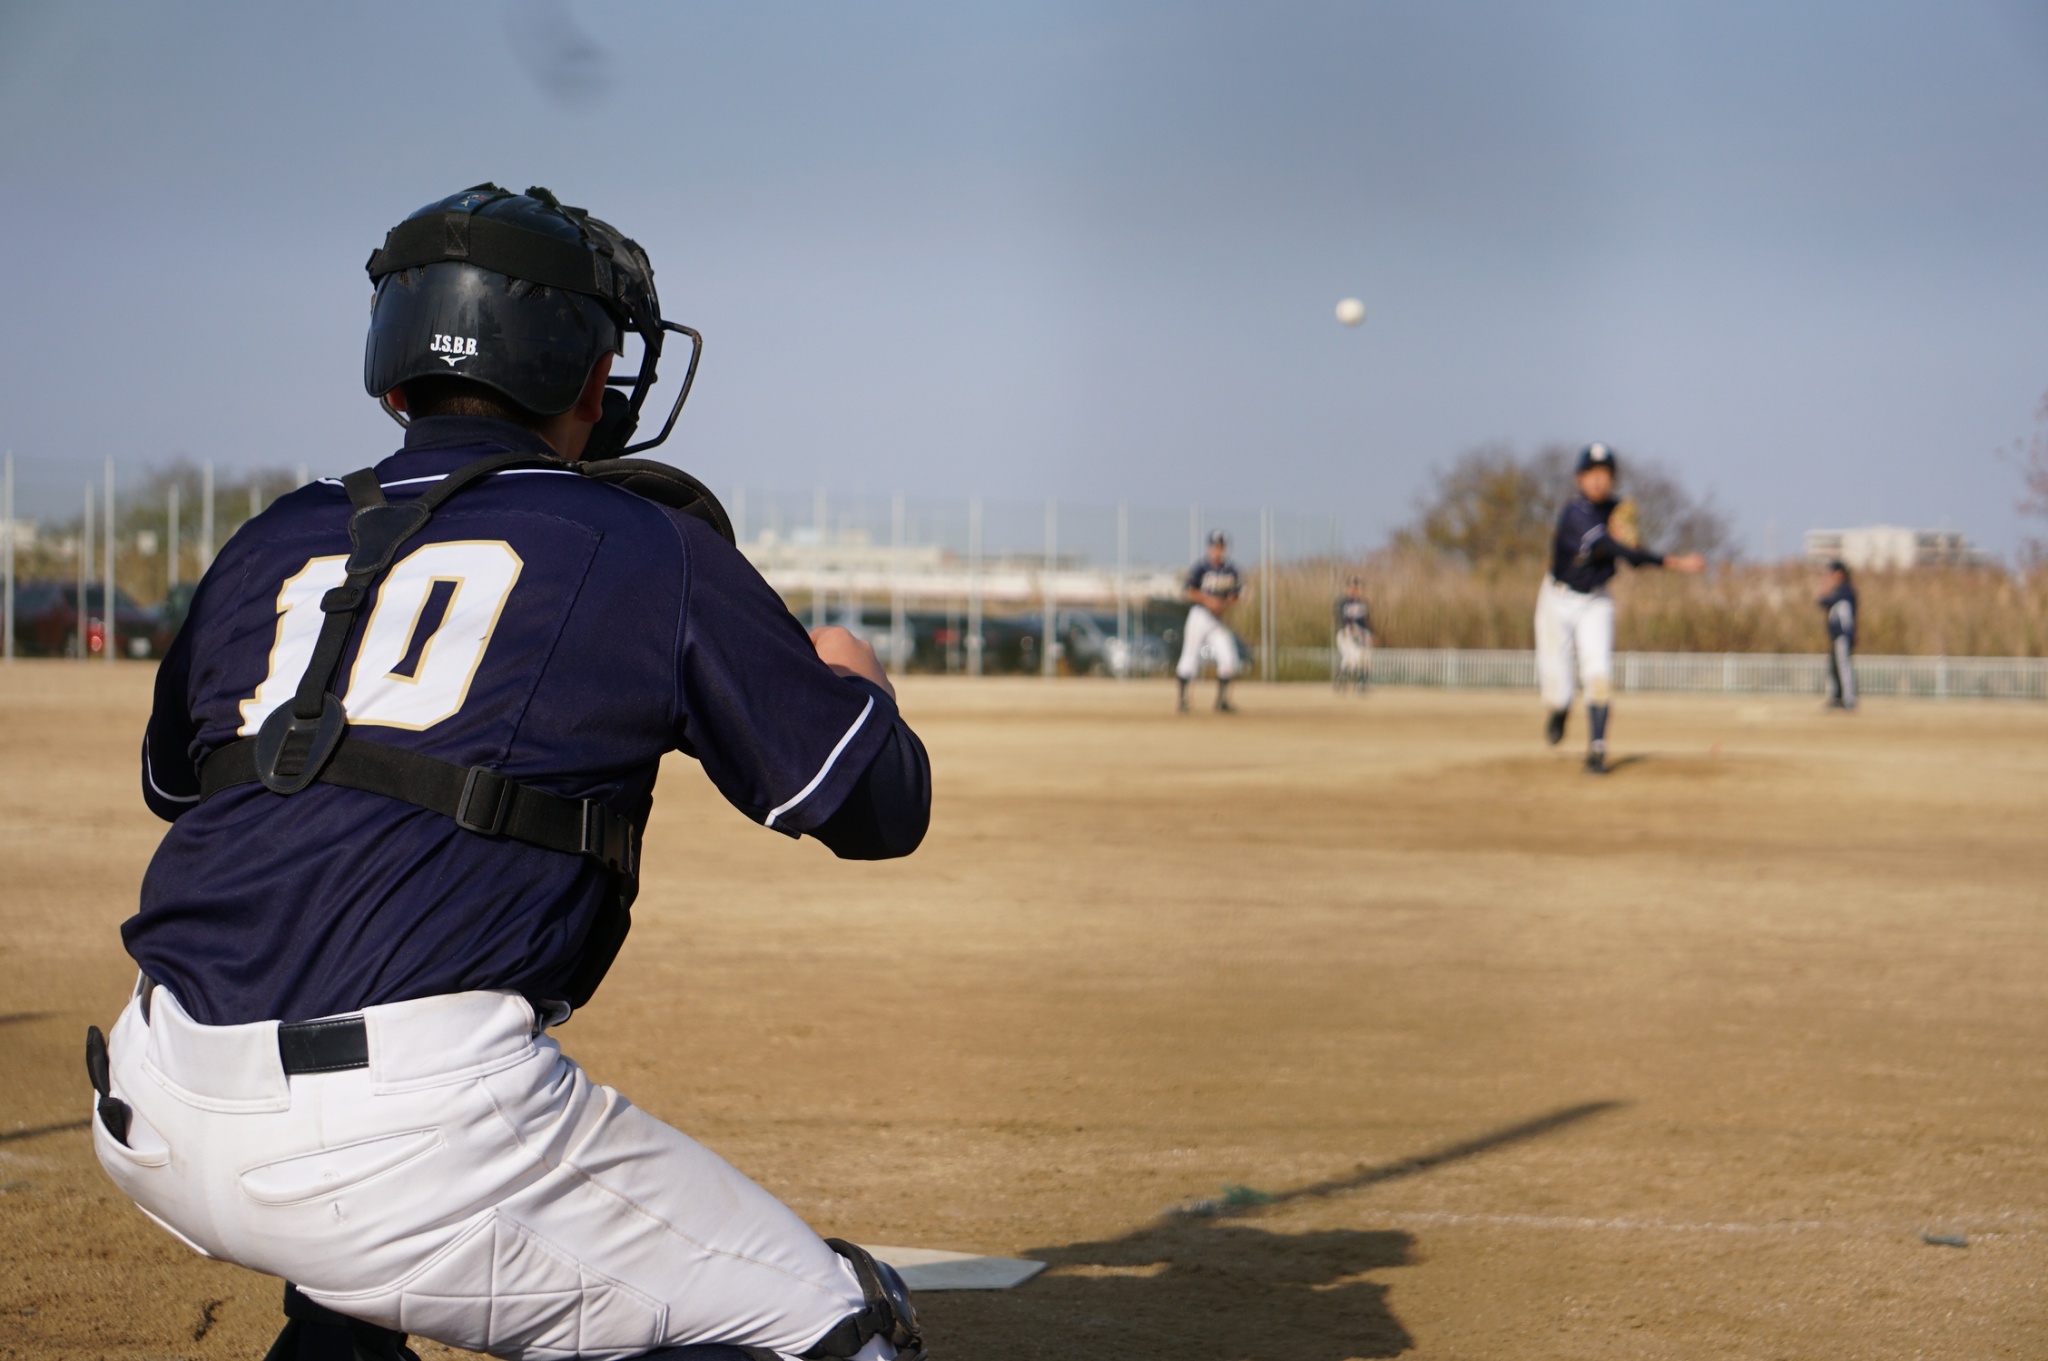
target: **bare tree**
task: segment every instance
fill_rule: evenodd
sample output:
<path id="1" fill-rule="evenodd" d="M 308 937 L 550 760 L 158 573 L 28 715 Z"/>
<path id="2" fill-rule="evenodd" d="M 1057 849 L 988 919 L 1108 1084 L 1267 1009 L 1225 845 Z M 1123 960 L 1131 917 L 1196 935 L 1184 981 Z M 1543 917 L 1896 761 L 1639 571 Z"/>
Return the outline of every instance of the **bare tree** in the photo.
<path id="1" fill-rule="evenodd" d="M 1396 545 L 1424 547 L 1474 565 L 1505 566 L 1541 561 L 1547 556 L 1557 514 L 1574 490 L 1573 475 L 1577 450 L 1554 442 L 1525 457 L 1502 443 L 1473 448 L 1435 476 L 1432 486 L 1418 504 L 1416 519 L 1396 534 Z M 1660 552 L 1698 552 L 1715 556 L 1732 556 L 1735 545 L 1731 525 L 1710 499 L 1695 495 L 1675 476 L 1653 461 L 1625 458 L 1621 491 L 1636 501 L 1645 543 Z"/>
<path id="2" fill-rule="evenodd" d="M 2014 506 L 2023 515 L 2048 518 L 2048 394 L 2044 394 L 2035 416 L 2035 432 L 2030 436 L 2017 440 L 2009 450 L 2001 451 L 2001 458 L 2016 465 L 2020 471 L 2024 493 Z M 2048 542 L 2033 536 L 2025 545 L 2024 552 L 2028 559 L 2038 562 L 2048 558 Z"/>

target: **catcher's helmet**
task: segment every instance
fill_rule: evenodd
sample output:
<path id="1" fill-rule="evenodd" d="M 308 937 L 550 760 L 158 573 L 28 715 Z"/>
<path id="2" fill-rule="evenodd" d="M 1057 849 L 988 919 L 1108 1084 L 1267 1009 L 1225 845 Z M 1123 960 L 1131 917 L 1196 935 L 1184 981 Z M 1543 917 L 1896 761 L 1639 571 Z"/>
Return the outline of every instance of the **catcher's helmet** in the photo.
<path id="1" fill-rule="evenodd" d="M 1585 472 L 1595 468 L 1607 468 L 1618 478 L 1619 472 L 1617 459 L 1613 451 L 1607 445 L 1596 442 L 1585 447 L 1581 452 L 1576 463 L 1575 474 Z"/>
<path id="2" fill-rule="evenodd" d="M 646 252 L 613 227 L 535 187 L 520 195 L 487 182 L 422 208 L 392 230 L 366 266 L 375 289 L 365 357 L 364 386 L 376 398 L 413 379 L 453 376 L 491 388 L 523 409 L 548 417 L 571 409 L 601 354 L 623 354 L 626 333 L 638 334 L 644 346 L 639 373 L 609 380 L 630 394 L 607 390 L 603 418 L 591 438 L 586 457 L 603 459 L 650 448 L 667 438 L 693 379 L 702 340 L 694 330 L 662 320 Z M 665 330 L 689 335 L 693 349 L 680 394 L 659 436 L 626 448 L 655 375 Z"/>

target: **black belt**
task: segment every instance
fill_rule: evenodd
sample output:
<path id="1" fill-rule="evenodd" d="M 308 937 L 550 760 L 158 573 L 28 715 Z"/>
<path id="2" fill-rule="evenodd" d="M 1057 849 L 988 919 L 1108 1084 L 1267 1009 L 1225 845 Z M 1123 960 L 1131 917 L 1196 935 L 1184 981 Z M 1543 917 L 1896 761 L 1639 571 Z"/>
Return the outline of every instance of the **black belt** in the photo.
<path id="1" fill-rule="evenodd" d="M 361 1016 L 281 1024 L 278 1028 L 278 1045 L 283 1070 L 288 1075 L 315 1074 L 367 1068 L 369 1062 L 366 1024 Z"/>
<path id="2" fill-rule="evenodd" d="M 368 1066 L 367 1028 L 364 1019 L 359 1015 L 278 1025 L 278 1044 L 282 1067 L 287 1075 L 310 1074 L 360 1069 Z M 137 993 L 145 1025 L 151 1020 L 153 994 L 158 985 L 145 973 L 138 981 Z"/>

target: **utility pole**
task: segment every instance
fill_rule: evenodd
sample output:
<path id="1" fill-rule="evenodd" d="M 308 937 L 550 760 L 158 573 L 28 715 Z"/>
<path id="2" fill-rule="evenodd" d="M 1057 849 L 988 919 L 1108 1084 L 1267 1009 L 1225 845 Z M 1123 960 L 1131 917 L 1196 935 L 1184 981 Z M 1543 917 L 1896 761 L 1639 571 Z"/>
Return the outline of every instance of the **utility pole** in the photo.
<path id="1" fill-rule="evenodd" d="M 892 497 L 891 624 L 891 669 L 899 673 L 905 672 L 907 659 L 907 624 L 902 583 L 903 559 L 906 547 L 906 510 L 903 492 L 897 491 Z"/>

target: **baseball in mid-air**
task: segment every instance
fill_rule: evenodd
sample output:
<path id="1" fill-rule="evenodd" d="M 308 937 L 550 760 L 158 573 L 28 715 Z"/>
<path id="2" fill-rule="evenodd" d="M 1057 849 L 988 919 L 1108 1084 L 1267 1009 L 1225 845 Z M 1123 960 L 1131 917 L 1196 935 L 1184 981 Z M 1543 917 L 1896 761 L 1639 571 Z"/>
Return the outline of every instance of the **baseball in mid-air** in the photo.
<path id="1" fill-rule="evenodd" d="M 1366 314 L 1366 308 L 1362 301 L 1356 298 L 1345 298 L 1338 302 L 1335 309 L 1336 320 L 1347 326 L 1357 326 L 1362 322 Z"/>

